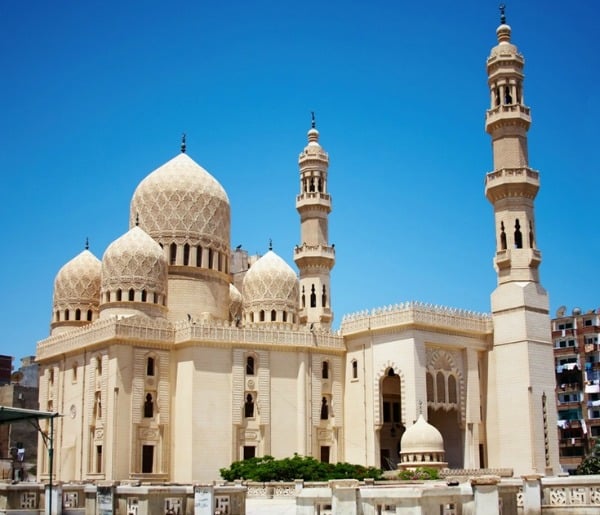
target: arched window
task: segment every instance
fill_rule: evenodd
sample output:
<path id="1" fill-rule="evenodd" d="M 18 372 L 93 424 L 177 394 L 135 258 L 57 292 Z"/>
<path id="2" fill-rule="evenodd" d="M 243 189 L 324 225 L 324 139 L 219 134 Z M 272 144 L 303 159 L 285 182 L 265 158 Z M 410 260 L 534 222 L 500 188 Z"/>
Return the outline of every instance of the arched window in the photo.
<path id="1" fill-rule="evenodd" d="M 262 322 L 266 321 L 265 320 L 265 314 L 264 310 L 260 310 L 259 315 L 259 320 Z"/>
<path id="2" fill-rule="evenodd" d="M 510 87 L 507 83 L 504 88 L 505 92 L 505 104 L 512 104 L 512 96 L 510 92 Z"/>
<path id="3" fill-rule="evenodd" d="M 516 219 L 514 236 L 515 248 L 520 249 L 522 248 L 522 234 L 520 228 L 520 224 L 518 219 Z"/>
<path id="4" fill-rule="evenodd" d="M 444 376 L 442 372 L 438 372 L 436 377 L 437 397 L 437 402 L 440 403 L 445 403 L 446 401 L 445 388 L 445 380 Z"/>
<path id="5" fill-rule="evenodd" d="M 170 265 L 175 265 L 176 263 L 177 251 L 177 247 L 176 243 L 172 243 L 170 246 L 170 254 L 169 261 Z"/>
<path id="6" fill-rule="evenodd" d="M 320 419 L 323 420 L 327 420 L 329 417 L 329 408 L 326 397 L 323 397 L 322 400 L 320 415 Z"/>
<path id="7" fill-rule="evenodd" d="M 287 313 L 288 312 L 284 311 L 282 313 L 282 320 L 283 322 L 287 322 Z"/>
<path id="8" fill-rule="evenodd" d="M 431 373 L 427 372 L 426 375 L 426 383 L 427 401 L 430 402 L 435 402 L 434 393 L 434 386 L 433 377 Z"/>
<path id="9" fill-rule="evenodd" d="M 358 377 L 358 363 L 356 359 L 352 360 L 352 379 L 357 379 Z"/>
<path id="10" fill-rule="evenodd" d="M 322 364 L 322 379 L 328 379 L 329 377 L 329 362 L 327 361 L 323 361 Z"/>
<path id="11" fill-rule="evenodd" d="M 457 402 L 457 383 L 456 378 L 452 375 L 451 374 L 448 378 L 448 402 L 456 404 Z"/>
<path id="12" fill-rule="evenodd" d="M 88 310 L 87 313 L 87 321 L 92 321 L 93 315 L 93 314 L 92 310 Z"/>
<path id="13" fill-rule="evenodd" d="M 55 321 L 60 321 L 60 312 L 58 309 L 55 313 Z"/>
<path id="14" fill-rule="evenodd" d="M 255 361 L 253 356 L 247 356 L 246 361 L 246 375 L 253 376 L 255 373 Z"/>
<path id="15" fill-rule="evenodd" d="M 208 251 L 208 268 L 211 269 L 213 268 L 213 250 L 209 248 Z"/>
<path id="16" fill-rule="evenodd" d="M 105 302 L 109 303 L 111 299 L 111 295 L 109 291 L 108 290 L 105 294 Z"/>
<path id="17" fill-rule="evenodd" d="M 305 300 L 305 291 L 304 286 L 302 286 L 302 290 L 301 301 L 302 308 L 305 308 L 306 304 Z"/>
<path id="18" fill-rule="evenodd" d="M 189 264 L 190 250 L 190 248 L 189 244 L 186 243 L 184 246 L 183 264 L 186 266 L 190 265 Z"/>
<path id="19" fill-rule="evenodd" d="M 97 377 L 101 377 L 102 375 L 102 360 L 101 356 L 97 356 L 96 359 L 96 375 Z"/>
<path id="20" fill-rule="evenodd" d="M 322 292 L 322 307 L 326 307 L 327 303 L 326 285 L 323 285 Z"/>
<path id="21" fill-rule="evenodd" d="M 141 295 L 141 300 L 142 302 L 146 302 L 147 300 L 147 294 L 146 290 L 142 290 Z"/>
<path id="22" fill-rule="evenodd" d="M 159 302 L 158 295 L 155 291 L 153 294 L 153 302 L 154 304 L 158 304 Z"/>
<path id="23" fill-rule="evenodd" d="M 154 403 L 152 395 L 149 392 L 146 396 L 144 404 L 144 417 L 147 418 L 152 418 L 154 415 Z"/>
<path id="24" fill-rule="evenodd" d="M 501 234 L 500 232 L 501 248 L 502 250 L 506 250 L 507 248 L 507 242 L 504 224 L 505 223 L 501 222 Z"/>
<path id="25" fill-rule="evenodd" d="M 313 284 L 311 288 L 310 302 L 310 306 L 311 308 L 315 308 L 316 306 L 316 292 L 314 284 Z"/>
<path id="26" fill-rule="evenodd" d="M 244 414 L 245 418 L 250 418 L 254 417 L 254 401 L 252 396 L 249 392 L 249 394 L 247 394 L 246 399 L 244 405 Z"/>
<path id="27" fill-rule="evenodd" d="M 154 376 L 155 374 L 155 359 L 152 357 L 148 357 L 146 363 L 146 375 L 149 376 Z"/>
<path id="28" fill-rule="evenodd" d="M 135 296 L 135 292 L 134 289 L 130 289 L 128 293 L 128 300 L 130 301 L 134 301 Z"/>
<path id="29" fill-rule="evenodd" d="M 121 289 L 118 289 L 116 293 L 116 301 L 121 301 L 122 299 L 122 293 Z"/>
<path id="30" fill-rule="evenodd" d="M 69 321 L 69 311 L 67 308 L 65 311 L 65 321 Z"/>
<path id="31" fill-rule="evenodd" d="M 250 322 L 253 323 L 254 321 L 254 312 L 250 312 Z"/>
<path id="32" fill-rule="evenodd" d="M 81 311 L 80 309 L 76 309 L 75 314 L 75 319 L 76 321 L 80 321 L 81 319 Z"/>
<path id="33" fill-rule="evenodd" d="M 196 265 L 197 267 L 201 267 L 202 265 L 202 248 L 201 246 L 197 246 L 196 251 Z"/>
<path id="34" fill-rule="evenodd" d="M 276 310 L 272 310 L 271 313 L 271 321 L 276 321 Z"/>
<path id="35" fill-rule="evenodd" d="M 77 380 L 77 376 L 78 366 L 77 362 L 76 362 L 72 364 L 72 382 L 76 382 Z"/>

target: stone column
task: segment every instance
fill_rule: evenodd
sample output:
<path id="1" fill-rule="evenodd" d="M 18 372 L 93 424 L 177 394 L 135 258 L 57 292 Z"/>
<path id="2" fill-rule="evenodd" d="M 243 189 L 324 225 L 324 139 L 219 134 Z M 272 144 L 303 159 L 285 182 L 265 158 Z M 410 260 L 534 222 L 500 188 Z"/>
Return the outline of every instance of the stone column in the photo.
<path id="1" fill-rule="evenodd" d="M 541 505 L 542 490 L 541 487 L 541 475 L 537 474 L 530 474 L 521 476 L 523 480 L 523 515 L 542 515 Z"/>
<path id="2" fill-rule="evenodd" d="M 498 484 L 501 479 L 497 476 L 481 476 L 471 480 L 474 496 L 475 511 L 476 515 L 499 515 L 499 503 Z"/>
<path id="3" fill-rule="evenodd" d="M 358 480 L 333 480 L 329 482 L 332 493 L 332 513 L 336 515 L 357 515 L 357 502 Z"/>

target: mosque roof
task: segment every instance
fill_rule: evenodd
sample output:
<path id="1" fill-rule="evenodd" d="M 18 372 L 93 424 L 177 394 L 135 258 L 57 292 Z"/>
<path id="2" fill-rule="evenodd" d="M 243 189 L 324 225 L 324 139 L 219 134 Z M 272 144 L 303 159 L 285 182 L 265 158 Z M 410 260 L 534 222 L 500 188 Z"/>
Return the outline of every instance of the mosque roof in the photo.
<path id="1" fill-rule="evenodd" d="M 189 243 L 193 245 L 209 241 L 225 250 L 229 249 L 230 231 L 230 209 L 229 200 L 223 187 L 214 177 L 186 154 L 182 152 L 144 178 L 135 190 L 130 206 L 130 228 L 138 221 L 141 227 L 151 236 L 160 242 L 171 241 L 182 244 Z"/>
<path id="2" fill-rule="evenodd" d="M 86 248 L 79 254 L 64 265 L 59 271 L 55 279 L 54 286 L 54 308 L 59 309 L 64 305 L 66 308 L 68 305 L 84 303 L 97 305 L 99 301 L 100 286 L 101 264 L 100 260 L 95 256 Z"/>
<path id="3" fill-rule="evenodd" d="M 244 303 L 271 302 L 283 301 L 296 307 L 298 302 L 298 279 L 295 272 L 284 260 L 270 249 L 266 254 L 256 261 L 256 263 L 249 269 L 244 278 L 243 285 Z"/>
<path id="4" fill-rule="evenodd" d="M 167 262 L 163 250 L 157 242 L 138 226 L 134 226 L 132 229 L 110 244 L 103 256 L 102 262 L 101 291 L 120 289 L 125 290 L 131 288 L 138 290 L 146 290 L 166 295 L 167 287 Z"/>

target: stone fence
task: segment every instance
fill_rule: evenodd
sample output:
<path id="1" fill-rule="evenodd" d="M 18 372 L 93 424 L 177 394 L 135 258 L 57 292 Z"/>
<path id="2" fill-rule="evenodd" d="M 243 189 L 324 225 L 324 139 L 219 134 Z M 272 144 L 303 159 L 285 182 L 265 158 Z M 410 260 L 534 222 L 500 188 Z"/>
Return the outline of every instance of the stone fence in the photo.
<path id="1" fill-rule="evenodd" d="M 148 485 L 136 483 L 63 484 L 55 485 L 51 497 L 47 485 L 25 482 L 18 483 L 0 482 L 0 515 L 40 515 L 47 512 L 51 500 L 53 515 L 246 515 L 246 498 L 258 500 L 268 513 L 277 513 L 268 509 L 270 503 L 287 497 L 298 515 L 427 515 L 431 514 L 450 515 L 588 515 L 600 513 L 600 476 L 543 477 L 538 475 L 510 478 L 488 475 L 459 480 L 452 478 L 440 481 L 374 481 L 340 480 L 316 483 L 302 481 L 263 483 L 237 481 L 233 483 L 219 482 L 203 485 Z"/>

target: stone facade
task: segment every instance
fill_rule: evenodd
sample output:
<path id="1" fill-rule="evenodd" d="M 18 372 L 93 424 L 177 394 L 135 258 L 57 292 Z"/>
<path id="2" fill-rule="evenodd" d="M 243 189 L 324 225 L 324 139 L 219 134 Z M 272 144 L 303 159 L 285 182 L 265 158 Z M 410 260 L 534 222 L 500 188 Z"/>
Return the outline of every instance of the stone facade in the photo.
<path id="1" fill-rule="evenodd" d="M 215 479 L 230 462 L 256 456 L 312 455 L 327 462 L 345 461 L 396 469 L 403 433 L 422 415 L 439 431 L 445 442 L 445 459 L 453 468 L 512 467 L 516 473 L 553 473 L 558 467 L 554 416 L 541 399 L 554 390 L 547 296 L 539 282 L 540 253 L 536 246 L 533 201 L 539 185 L 538 173 L 528 167 L 526 146 L 530 110 L 523 105 L 523 59 L 510 41 L 510 28 L 503 22 L 487 65 L 492 103 L 485 125 L 493 140 L 495 170 L 486 176 L 486 194 L 494 207 L 497 242 L 498 289 L 492 294 L 492 315 L 411 302 L 344 316 L 339 332 L 332 331 L 330 276 L 337 256 L 328 236 L 328 216 L 332 208 L 328 184 L 329 157 L 320 144 L 314 120 L 299 160 L 300 193 L 294 198 L 300 217 L 300 241 L 293 252 L 298 274 L 270 250 L 260 258 L 250 257 L 242 248 L 230 249 L 230 209 L 227 195 L 217 181 L 184 152 L 142 179 L 131 201 L 130 230 L 108 248 L 100 262 L 88 249 L 60 271 L 56 281 L 51 337 L 38 343 L 37 358 L 41 368 L 40 408 L 65 415 L 56 421 L 55 479 L 62 480 L 134 480 L 190 483 Z M 42 477 L 50 471 L 44 454 L 38 461 Z"/>

